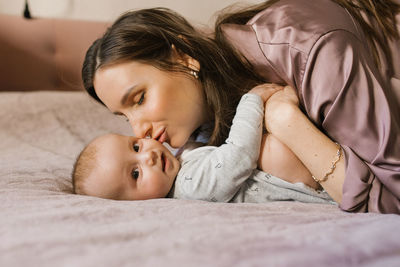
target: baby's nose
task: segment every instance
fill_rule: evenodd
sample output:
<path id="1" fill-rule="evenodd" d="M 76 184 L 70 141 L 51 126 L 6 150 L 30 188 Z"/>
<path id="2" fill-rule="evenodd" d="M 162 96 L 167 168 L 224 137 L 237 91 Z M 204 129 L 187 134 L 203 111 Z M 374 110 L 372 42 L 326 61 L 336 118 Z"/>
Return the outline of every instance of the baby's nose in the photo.
<path id="1" fill-rule="evenodd" d="M 146 151 L 144 155 L 144 160 L 146 163 L 147 164 L 151 166 L 155 164 L 156 164 L 157 156 L 156 152 L 151 150 L 152 151 Z"/>

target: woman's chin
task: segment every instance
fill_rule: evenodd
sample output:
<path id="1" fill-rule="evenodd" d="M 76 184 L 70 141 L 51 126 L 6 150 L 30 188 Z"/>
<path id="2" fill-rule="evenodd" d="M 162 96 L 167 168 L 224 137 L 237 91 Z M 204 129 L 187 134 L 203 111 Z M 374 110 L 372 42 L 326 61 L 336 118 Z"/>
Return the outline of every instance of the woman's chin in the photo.
<path id="1" fill-rule="evenodd" d="M 177 149 L 178 149 L 184 145 L 185 145 L 186 142 L 182 142 L 181 140 L 172 138 L 168 141 L 170 142 L 168 144 L 172 147 L 170 148 Z"/>
<path id="2" fill-rule="evenodd" d="M 167 141 L 168 145 L 172 148 L 174 149 L 178 149 L 182 147 L 190 140 L 191 136 L 187 136 L 183 134 L 182 135 L 174 136 L 173 137 L 169 136 L 169 138 Z"/>

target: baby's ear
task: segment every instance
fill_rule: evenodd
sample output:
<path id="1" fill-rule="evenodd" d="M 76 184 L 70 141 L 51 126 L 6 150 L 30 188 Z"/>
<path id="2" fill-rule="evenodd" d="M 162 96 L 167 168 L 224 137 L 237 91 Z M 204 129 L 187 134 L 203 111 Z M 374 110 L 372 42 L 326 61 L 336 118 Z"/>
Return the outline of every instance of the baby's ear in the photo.
<path id="1" fill-rule="evenodd" d="M 176 48 L 174 44 L 172 44 L 171 47 L 174 60 L 179 63 L 194 71 L 199 72 L 200 70 L 200 64 L 197 60 L 186 54 L 182 52 L 177 49 Z"/>

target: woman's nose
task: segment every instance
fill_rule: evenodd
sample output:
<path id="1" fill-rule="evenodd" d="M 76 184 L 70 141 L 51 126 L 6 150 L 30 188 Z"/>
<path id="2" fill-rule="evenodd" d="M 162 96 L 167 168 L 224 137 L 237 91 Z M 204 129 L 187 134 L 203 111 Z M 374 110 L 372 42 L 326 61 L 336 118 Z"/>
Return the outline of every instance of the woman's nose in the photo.
<path id="1" fill-rule="evenodd" d="M 148 136 L 152 136 L 152 128 L 151 123 L 147 123 L 140 120 L 134 120 L 130 118 L 129 117 L 129 121 L 131 125 L 134 135 L 139 138 L 145 138 Z"/>

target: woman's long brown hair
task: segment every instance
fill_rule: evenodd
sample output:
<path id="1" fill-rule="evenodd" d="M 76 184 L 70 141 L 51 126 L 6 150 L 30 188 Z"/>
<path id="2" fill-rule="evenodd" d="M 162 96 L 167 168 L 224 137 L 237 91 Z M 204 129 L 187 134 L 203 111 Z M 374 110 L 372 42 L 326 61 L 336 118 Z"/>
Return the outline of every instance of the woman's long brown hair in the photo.
<path id="1" fill-rule="evenodd" d="M 224 23 L 244 24 L 261 11 L 271 6 L 280 0 L 272 0 L 232 13 L 225 12 L 217 19 L 214 38 L 196 30 L 180 15 L 168 9 L 163 8 L 145 9 L 124 14 L 107 30 L 103 37 L 94 42 L 87 52 L 82 71 L 82 76 L 85 88 L 92 97 L 101 102 L 94 90 L 93 81 L 96 70 L 102 67 L 125 61 L 131 60 L 149 64 L 165 71 L 180 72 L 188 74 L 188 70 L 170 60 L 173 52 L 171 48 L 173 44 L 179 52 L 184 53 L 199 61 L 201 67 L 199 75 L 205 94 L 208 108 L 214 115 L 214 129 L 209 140 L 209 145 L 221 145 L 227 137 L 236 108 L 241 95 L 257 84 L 264 82 L 253 70 L 251 64 L 236 51 L 224 37 L 221 27 Z M 333 0 L 346 9 L 358 22 L 366 34 L 376 62 L 380 62 L 377 45 L 381 47 L 385 53 L 389 51 L 382 36 L 386 38 L 399 38 L 399 34 L 396 29 L 395 15 L 399 12 L 400 6 L 388 0 Z M 362 14 L 367 14 L 378 27 L 372 26 L 370 21 L 365 21 Z"/>
<path id="2" fill-rule="evenodd" d="M 97 69 L 124 61 L 134 61 L 146 63 L 165 71 L 180 72 L 190 75 L 189 70 L 176 63 L 172 59 L 172 44 L 179 53 L 183 53 L 199 61 L 200 65 L 199 79 L 202 83 L 209 111 L 213 116 L 214 129 L 209 140 L 209 145 L 219 145 L 224 142 L 228 134 L 232 119 L 235 113 L 236 107 L 242 95 L 257 84 L 263 82 L 256 76 L 248 62 L 243 62 L 236 53 L 222 47 L 212 38 L 201 32 L 194 29 L 183 17 L 169 9 L 161 8 L 154 8 L 128 12 L 115 21 L 102 37 L 94 42 L 87 52 L 82 70 L 83 83 L 85 88 L 92 97 L 101 102 L 94 89 L 93 82 L 95 73 Z"/>

